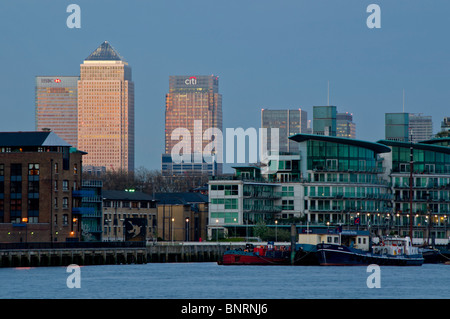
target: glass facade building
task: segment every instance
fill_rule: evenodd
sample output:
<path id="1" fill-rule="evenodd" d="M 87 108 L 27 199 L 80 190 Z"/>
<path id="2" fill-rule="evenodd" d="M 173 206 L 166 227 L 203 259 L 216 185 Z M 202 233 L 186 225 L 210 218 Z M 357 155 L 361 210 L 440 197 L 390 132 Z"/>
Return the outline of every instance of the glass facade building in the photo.
<path id="1" fill-rule="evenodd" d="M 390 152 L 389 148 L 381 144 L 344 138 L 308 135 L 302 134 L 291 138 L 299 143 L 300 153 L 302 158 L 301 173 L 303 177 L 305 209 L 308 221 L 314 224 L 340 224 L 354 226 L 355 222 L 362 225 L 372 224 L 381 227 L 386 223 L 385 214 L 391 212 L 392 208 L 390 204 L 392 197 L 390 193 L 389 183 L 383 175 L 384 171 L 380 154 L 386 152 Z"/>
<path id="2" fill-rule="evenodd" d="M 336 136 L 336 124 L 337 113 L 336 106 L 313 106 L 313 134 L 331 136 Z"/>
<path id="3" fill-rule="evenodd" d="M 115 170 L 134 171 L 134 165 L 135 144 L 134 127 L 134 84 L 132 80 L 131 68 L 128 64 L 106 40 L 80 65 L 80 79 L 78 83 L 78 148 L 88 153 L 84 158 L 84 165 L 99 167 L 105 166 L 107 170 Z"/>
<path id="4" fill-rule="evenodd" d="M 307 112 L 301 109 L 281 110 L 261 109 L 261 127 L 267 129 L 267 134 L 263 134 L 263 143 L 268 151 L 272 151 L 271 136 L 271 128 L 279 128 L 279 134 L 278 149 L 274 151 L 287 152 L 294 152 L 298 151 L 298 144 L 295 142 L 288 139 L 290 136 L 301 133 L 307 133 Z"/>
<path id="5" fill-rule="evenodd" d="M 340 137 L 351 138 L 355 139 L 356 137 L 356 125 L 353 121 L 353 114 L 347 112 L 345 113 L 337 113 L 336 120 L 336 136 Z"/>
<path id="6" fill-rule="evenodd" d="M 211 180 L 209 184 L 210 198 L 214 200 L 210 208 L 210 227 L 216 228 L 221 227 L 229 233 L 237 232 L 238 237 L 244 234 L 252 234 L 252 229 L 257 221 L 262 221 L 270 227 L 275 227 L 292 223 L 314 227 L 342 227 L 350 230 L 361 229 L 368 230 L 376 236 L 392 235 L 409 236 L 412 222 L 414 244 L 433 243 L 440 245 L 447 245 L 450 234 L 449 224 L 450 204 L 450 157 L 449 138 L 434 139 L 416 143 L 382 140 L 375 143 L 352 139 L 319 135 L 299 134 L 289 138 L 299 143 L 299 157 L 293 166 L 293 159 L 280 157 L 271 164 L 272 169 L 258 168 L 259 174 L 251 174 L 250 167 L 245 171 L 239 168 L 232 180 Z M 237 206 L 228 206 L 228 210 L 218 204 L 230 196 L 238 199 Z M 290 174 L 291 178 L 276 179 L 280 173 Z M 413 155 L 413 172 L 410 171 L 410 157 L 411 147 Z M 227 184 L 238 185 L 234 194 L 232 185 L 227 194 Z M 232 212 L 240 218 L 235 219 L 235 215 L 226 215 Z"/>
<path id="7" fill-rule="evenodd" d="M 432 116 L 426 116 L 422 114 L 418 114 L 410 113 L 409 116 L 409 120 L 410 138 L 414 144 L 422 141 L 431 139 L 433 135 L 433 131 Z"/>
<path id="8" fill-rule="evenodd" d="M 396 141 L 405 142 L 409 141 L 409 113 L 385 113 L 385 140 L 391 140 Z"/>
<path id="9" fill-rule="evenodd" d="M 50 130 L 54 132 L 72 146 L 77 147 L 78 124 L 77 111 L 77 88 L 78 76 L 37 76 L 35 79 L 35 126 L 37 131 Z"/>
<path id="10" fill-rule="evenodd" d="M 218 77 L 213 75 L 208 76 L 196 75 L 191 76 L 169 76 L 169 92 L 166 96 L 165 125 L 165 155 L 170 155 L 175 146 L 180 142 L 179 136 L 174 136 L 173 140 L 171 135 L 181 130 L 189 132 L 190 142 L 186 141 L 189 150 L 183 149 L 184 154 L 190 159 L 193 155 L 189 154 L 199 154 L 211 157 L 213 154 L 218 152 L 216 148 L 223 146 L 218 144 L 214 146 L 209 154 L 203 154 L 207 145 L 215 141 L 215 138 L 210 136 L 204 136 L 206 130 L 211 129 L 218 129 L 222 133 L 222 96 L 219 92 L 219 81 Z M 178 170 L 170 168 L 171 160 L 161 167 L 164 175 L 175 173 Z M 218 163 L 215 168 L 215 173 L 221 174 L 222 170 L 222 164 Z M 194 173 L 198 171 L 195 165 L 192 168 Z M 197 164 L 202 165 L 201 160 Z M 200 173 L 203 168 L 199 168 Z M 213 170 L 208 173 L 212 174 Z"/>
<path id="11" fill-rule="evenodd" d="M 413 235 L 419 244 L 421 238 L 427 241 L 431 238 L 436 241 L 445 240 L 449 237 L 447 232 L 450 204 L 450 147 L 444 146 L 448 140 L 447 138 L 430 140 L 419 143 L 408 143 L 392 141 L 378 141 L 392 148 L 391 154 L 385 158 L 386 167 L 390 174 L 394 198 L 393 202 L 394 212 L 393 220 L 402 235 L 408 235 L 408 226 L 411 222 L 410 217 L 412 215 Z M 413 155 L 413 166 L 411 175 L 410 158 L 411 150 Z"/>

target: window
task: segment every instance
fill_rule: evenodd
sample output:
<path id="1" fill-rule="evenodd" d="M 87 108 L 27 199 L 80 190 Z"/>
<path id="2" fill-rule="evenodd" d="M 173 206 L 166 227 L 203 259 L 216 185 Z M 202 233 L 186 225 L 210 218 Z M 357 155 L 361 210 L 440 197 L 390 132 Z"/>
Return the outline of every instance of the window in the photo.
<path id="1" fill-rule="evenodd" d="M 400 172 L 409 172 L 410 170 L 410 165 L 405 163 L 401 163 L 400 166 Z"/>
<path id="2" fill-rule="evenodd" d="M 68 191 L 68 180 L 63 180 L 63 191 Z"/>
<path id="3" fill-rule="evenodd" d="M 39 209 L 39 199 L 28 199 L 28 211 L 38 211 Z"/>
<path id="4" fill-rule="evenodd" d="M 37 195 L 39 192 L 39 181 L 28 181 L 28 194 L 36 193 Z"/>
<path id="5" fill-rule="evenodd" d="M 32 164 L 28 164 L 28 175 L 31 176 L 38 176 L 39 174 L 39 164 L 37 163 L 30 163 Z"/>
<path id="6" fill-rule="evenodd" d="M 292 200 L 282 200 L 282 210 L 294 210 L 294 201 Z"/>
<path id="7" fill-rule="evenodd" d="M 21 199 L 11 199 L 10 206 L 11 204 L 11 215 L 13 215 L 13 212 L 20 212 L 22 209 L 22 205 L 21 207 L 22 201 Z"/>
<path id="8" fill-rule="evenodd" d="M 326 165 L 328 170 L 337 170 L 338 166 L 338 162 L 337 159 L 327 159 L 326 161 Z"/>
<path id="9" fill-rule="evenodd" d="M 22 182 L 20 181 L 11 181 L 10 184 L 10 193 L 22 193 Z"/>
<path id="10" fill-rule="evenodd" d="M 4 164 L 0 164 L 0 176 L 4 176 Z"/>
<path id="11" fill-rule="evenodd" d="M 21 176 L 22 174 L 22 165 L 20 164 L 11 164 L 11 176 Z"/>
<path id="12" fill-rule="evenodd" d="M 62 203 L 63 209 L 67 209 L 68 207 L 68 197 L 64 197 L 63 200 L 63 205 Z"/>
<path id="13" fill-rule="evenodd" d="M 63 220 L 63 225 L 67 226 L 68 224 L 68 214 L 65 214 L 61 217 L 63 217 L 62 222 Z"/>
<path id="14" fill-rule="evenodd" d="M 76 175 L 78 174 L 78 171 L 77 164 L 74 164 L 73 167 L 73 174 Z"/>
<path id="15" fill-rule="evenodd" d="M 58 174 L 59 170 L 58 169 L 58 163 L 55 163 L 54 166 L 54 170 L 55 174 Z"/>

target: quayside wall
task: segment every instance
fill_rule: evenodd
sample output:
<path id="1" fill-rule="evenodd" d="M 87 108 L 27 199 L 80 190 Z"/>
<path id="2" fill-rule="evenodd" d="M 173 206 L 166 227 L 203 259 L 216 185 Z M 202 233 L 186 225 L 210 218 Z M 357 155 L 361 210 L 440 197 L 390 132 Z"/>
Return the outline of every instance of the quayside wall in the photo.
<path id="1" fill-rule="evenodd" d="M 68 245 L 73 247 L 45 247 L 45 245 L 39 245 L 25 248 L 20 246 L 5 248 L 5 245 L 0 245 L 0 267 L 31 267 L 54 266 L 67 266 L 71 264 L 84 265 L 133 264 L 176 262 L 216 262 L 220 260 L 224 252 L 231 248 L 244 248 L 246 243 L 193 243 L 186 242 L 182 243 L 161 243 L 146 245 L 130 245 L 133 247 L 75 247 L 77 245 Z"/>

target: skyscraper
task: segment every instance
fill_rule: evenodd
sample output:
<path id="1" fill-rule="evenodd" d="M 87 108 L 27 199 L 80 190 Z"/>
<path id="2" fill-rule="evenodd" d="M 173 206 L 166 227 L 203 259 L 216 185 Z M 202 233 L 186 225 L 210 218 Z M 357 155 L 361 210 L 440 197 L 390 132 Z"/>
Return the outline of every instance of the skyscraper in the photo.
<path id="1" fill-rule="evenodd" d="M 432 118 L 431 116 L 426 116 L 420 113 L 419 114 L 409 113 L 409 129 L 411 130 L 410 137 L 412 138 L 412 142 L 415 143 L 426 140 L 431 139 L 433 135 L 433 131 Z"/>
<path id="2" fill-rule="evenodd" d="M 431 116 L 425 116 L 421 114 L 407 113 L 385 113 L 385 139 L 404 142 L 411 142 L 415 143 L 430 139 L 433 135 L 432 119 Z"/>
<path id="3" fill-rule="evenodd" d="M 385 113 L 385 139 L 390 140 L 404 142 L 409 142 L 409 113 Z"/>
<path id="4" fill-rule="evenodd" d="M 355 139 L 356 137 L 356 125 L 353 121 L 353 114 L 346 112 L 344 113 L 337 113 L 336 118 L 336 131 L 337 129 L 336 136 L 338 137 L 342 137 Z"/>
<path id="5" fill-rule="evenodd" d="M 54 132 L 72 146 L 77 148 L 77 136 L 78 132 L 77 125 L 77 88 L 78 76 L 37 76 L 35 80 L 35 126 L 37 131 L 50 130 Z"/>
<path id="6" fill-rule="evenodd" d="M 285 109 L 280 110 L 278 109 L 261 109 L 261 127 L 267 129 L 267 135 L 263 135 L 263 145 L 267 145 L 266 148 L 269 152 L 272 146 L 271 141 L 271 128 L 279 128 L 279 141 L 278 143 L 280 149 L 276 151 L 287 152 L 294 152 L 298 151 L 298 143 L 288 139 L 290 136 L 301 133 L 308 133 L 307 126 L 308 125 L 307 112 L 300 109 L 291 109 L 293 110 Z"/>
<path id="7" fill-rule="evenodd" d="M 88 153 L 84 158 L 83 164 L 87 166 L 104 166 L 108 170 L 117 170 L 134 171 L 134 84 L 132 80 L 131 67 L 106 40 L 84 60 L 80 67 L 80 79 L 78 83 L 78 148 Z"/>
<path id="8" fill-rule="evenodd" d="M 212 142 L 211 137 L 203 138 L 206 130 L 215 128 L 222 132 L 222 96 L 219 92 L 219 82 L 218 77 L 213 75 L 205 76 L 198 75 L 194 76 L 169 76 L 169 91 L 166 95 L 165 128 L 165 153 L 162 158 L 162 172 L 167 175 L 192 173 L 207 174 L 220 174 L 222 171 L 222 163 L 211 164 L 214 159 L 214 155 L 217 151 L 207 154 L 202 154 L 206 146 Z M 177 132 L 177 129 L 187 130 L 190 135 L 190 142 L 187 143 L 189 150 L 183 149 L 186 161 L 180 162 L 175 161 L 170 155 L 180 141 L 177 135 L 172 140 L 172 134 Z M 203 158 L 212 156 L 211 160 L 203 161 L 201 154 Z"/>
<path id="9" fill-rule="evenodd" d="M 313 106 L 313 134 L 319 135 L 332 136 L 336 136 L 336 121 L 337 111 L 336 106 Z"/>

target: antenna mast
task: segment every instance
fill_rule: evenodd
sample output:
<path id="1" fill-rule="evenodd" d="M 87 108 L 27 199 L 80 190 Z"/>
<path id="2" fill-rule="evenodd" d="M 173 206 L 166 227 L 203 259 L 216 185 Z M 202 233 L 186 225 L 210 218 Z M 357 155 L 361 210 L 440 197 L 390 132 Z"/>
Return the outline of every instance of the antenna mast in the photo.
<path id="1" fill-rule="evenodd" d="M 329 80 L 328 82 L 328 86 L 327 101 L 327 106 L 330 106 L 329 97 L 330 93 L 329 84 Z"/>

